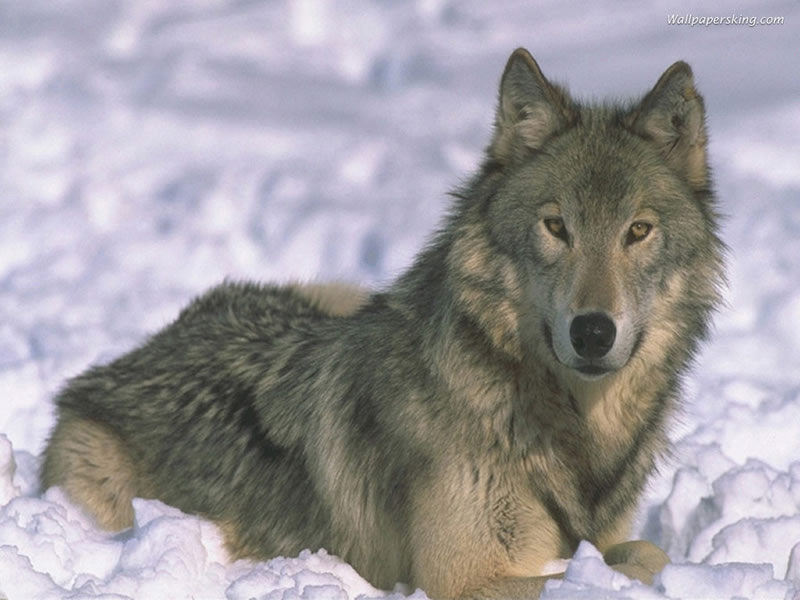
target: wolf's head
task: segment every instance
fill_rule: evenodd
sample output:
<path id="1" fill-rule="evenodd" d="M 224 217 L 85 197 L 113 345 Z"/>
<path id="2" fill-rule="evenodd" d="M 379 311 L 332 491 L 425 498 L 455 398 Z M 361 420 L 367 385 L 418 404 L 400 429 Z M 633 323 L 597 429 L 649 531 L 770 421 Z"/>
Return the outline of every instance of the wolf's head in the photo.
<path id="1" fill-rule="evenodd" d="M 666 361 L 669 348 L 681 346 L 675 361 L 684 362 L 706 331 L 709 311 L 718 303 L 722 246 L 718 239 L 706 152 L 707 143 L 703 100 L 695 88 L 691 68 L 682 61 L 670 66 L 643 100 L 633 105 L 583 105 L 573 101 L 565 90 L 548 82 L 527 50 L 519 49 L 511 55 L 502 78 L 494 133 L 480 177 L 473 186 L 481 200 L 472 203 L 462 194 L 470 228 L 481 227 L 484 247 L 500 251 L 514 268 L 501 267 L 509 301 L 484 320 L 497 332 L 502 321 L 517 332 L 521 352 L 534 352 L 589 380 L 623 368 L 639 356 L 648 364 Z M 474 277 L 478 253 L 473 245 L 461 262 L 474 268 L 460 271 Z M 482 304 L 488 311 L 492 301 L 486 294 Z M 514 312 L 517 322 L 502 314 Z"/>

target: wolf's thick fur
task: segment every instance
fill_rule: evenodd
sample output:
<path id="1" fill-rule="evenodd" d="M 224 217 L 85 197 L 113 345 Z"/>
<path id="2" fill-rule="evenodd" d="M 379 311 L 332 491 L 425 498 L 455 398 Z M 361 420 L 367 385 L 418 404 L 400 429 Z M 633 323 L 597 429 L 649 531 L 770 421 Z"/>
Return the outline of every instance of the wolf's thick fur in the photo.
<path id="1" fill-rule="evenodd" d="M 646 580 L 663 565 L 664 555 L 646 543 L 624 544 L 641 489 L 666 447 L 666 424 L 677 404 L 681 379 L 719 301 L 722 257 L 707 163 L 703 103 L 686 63 L 673 64 L 640 102 L 626 106 L 582 105 L 546 80 L 527 50 L 514 51 L 503 74 L 494 134 L 480 171 L 456 196 L 455 206 L 439 233 L 394 286 L 368 297 L 349 289 L 224 283 L 191 303 L 172 324 L 137 349 L 107 365 L 95 367 L 70 382 L 57 399 L 59 419 L 44 458 L 43 486 L 60 485 L 104 526 L 116 530 L 132 524 L 131 498 L 151 496 L 219 523 L 233 555 L 263 559 L 323 547 L 343 557 L 375 585 L 386 588 L 403 580 L 437 598 L 530 596 L 541 591 L 543 565 L 552 558 L 570 556 L 582 538 L 593 542 L 623 571 Z"/>

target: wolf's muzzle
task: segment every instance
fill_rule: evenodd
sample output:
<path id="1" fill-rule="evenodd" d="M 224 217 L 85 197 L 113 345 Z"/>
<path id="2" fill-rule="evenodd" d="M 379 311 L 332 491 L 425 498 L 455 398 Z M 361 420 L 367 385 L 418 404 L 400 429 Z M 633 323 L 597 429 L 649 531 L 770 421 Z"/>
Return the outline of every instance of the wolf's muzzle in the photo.
<path id="1" fill-rule="evenodd" d="M 569 331 L 571 343 L 575 351 L 580 357 L 591 360 L 604 357 L 613 346 L 616 336 L 616 327 L 612 319 L 604 313 L 594 312 L 577 316 L 572 320 Z"/>

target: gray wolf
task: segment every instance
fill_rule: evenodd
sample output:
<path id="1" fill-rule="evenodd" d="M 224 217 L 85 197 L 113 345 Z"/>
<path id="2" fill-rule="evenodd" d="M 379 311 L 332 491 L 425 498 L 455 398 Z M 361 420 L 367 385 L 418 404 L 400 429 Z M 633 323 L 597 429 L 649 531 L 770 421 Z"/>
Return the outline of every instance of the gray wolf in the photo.
<path id="1" fill-rule="evenodd" d="M 710 316 L 720 301 L 724 255 L 708 167 L 704 104 L 687 63 L 675 62 L 641 100 L 622 105 L 580 103 L 546 79 L 530 54 L 522 48 L 512 53 L 501 79 L 494 131 L 478 173 L 459 190 L 441 229 L 403 275 L 384 291 L 368 294 L 344 287 L 223 283 L 192 302 L 169 326 L 126 355 L 74 378 L 57 397 L 58 420 L 44 457 L 42 486 L 60 485 L 103 526 L 115 530 L 132 525 L 131 497 L 155 498 L 218 523 L 233 557 L 268 558 L 321 547 L 342 556 L 372 583 L 385 589 L 402 580 L 437 598 L 531 597 L 543 588 L 545 562 L 572 554 L 580 540 L 591 540 L 619 570 L 649 582 L 667 558 L 647 542 L 626 542 L 641 490 L 667 448 L 667 426 L 680 404 L 681 379 L 709 328 Z"/>

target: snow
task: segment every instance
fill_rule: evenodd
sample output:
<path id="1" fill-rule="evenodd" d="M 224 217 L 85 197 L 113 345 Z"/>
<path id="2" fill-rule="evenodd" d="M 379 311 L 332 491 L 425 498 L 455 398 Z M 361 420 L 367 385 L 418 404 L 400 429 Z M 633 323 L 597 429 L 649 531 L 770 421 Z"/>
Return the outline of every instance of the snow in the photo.
<path id="1" fill-rule="evenodd" d="M 695 27 L 667 25 L 667 15 L 700 12 L 689 0 L 641 2 L 487 2 L 443 0 L 367 3 L 346 0 L 247 1 L 241 0 L 28 0 L 0 6 L 0 598 L 175 598 L 280 599 L 426 597 L 410 589 L 376 590 L 346 564 L 321 550 L 259 563 L 227 560 L 215 526 L 154 501 L 136 501 L 134 529 L 115 536 L 99 530 L 59 489 L 38 490 L 38 458 L 53 422 L 52 398 L 66 378 L 123 352 L 171 320 L 189 299 L 225 277 L 270 280 L 339 278 L 380 286 L 405 268 L 445 212 L 448 191 L 473 169 L 488 138 L 499 72 L 513 47 L 527 45 L 549 76 L 568 83 L 577 96 L 622 97 L 645 92 L 674 59 L 690 61 L 709 110 L 712 162 L 726 220 L 724 238 L 731 248 L 727 305 L 687 384 L 687 411 L 674 428 L 675 454 L 648 487 L 635 533 L 664 547 L 674 561 L 649 588 L 605 567 L 596 549 L 584 542 L 567 566 L 566 577 L 547 583 L 545 598 L 791 598 L 800 593 L 800 229 L 800 84 L 795 63 L 800 4 L 786 0 L 760 4 L 743 0 L 732 10 L 703 9 L 703 15 L 784 16 L 784 25 Z"/>

